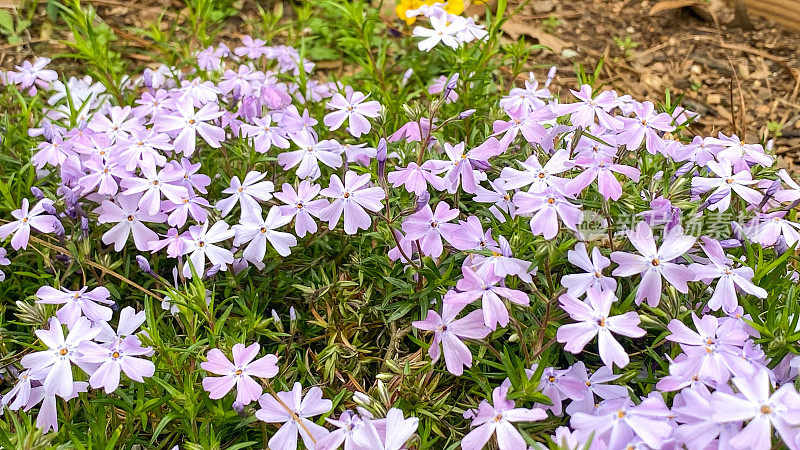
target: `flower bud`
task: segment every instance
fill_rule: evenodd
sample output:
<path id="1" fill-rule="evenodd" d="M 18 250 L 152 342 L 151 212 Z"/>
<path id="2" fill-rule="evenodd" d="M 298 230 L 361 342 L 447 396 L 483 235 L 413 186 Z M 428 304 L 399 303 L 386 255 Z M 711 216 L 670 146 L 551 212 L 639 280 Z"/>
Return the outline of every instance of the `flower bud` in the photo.
<path id="1" fill-rule="evenodd" d="M 781 256 L 786 253 L 789 249 L 789 247 L 783 235 L 779 235 L 774 246 L 776 252 L 778 256 Z"/>
<path id="2" fill-rule="evenodd" d="M 380 140 L 377 148 L 376 157 L 378 164 L 378 176 L 379 180 L 383 180 L 385 176 L 386 172 L 387 148 L 388 147 L 386 139 L 382 137 Z"/>
<path id="3" fill-rule="evenodd" d="M 221 266 L 218 264 L 216 264 L 212 266 L 206 271 L 205 276 L 209 278 L 214 276 L 215 275 L 219 272 Z"/>
<path id="4" fill-rule="evenodd" d="M 422 209 L 427 205 L 430 200 L 430 195 L 428 191 L 424 191 L 421 195 L 417 196 L 416 205 L 416 211 L 418 211 Z"/>
<path id="5" fill-rule="evenodd" d="M 149 275 L 152 275 L 152 270 L 148 260 L 143 256 L 141 255 L 136 255 L 135 259 L 140 269 L 141 270 L 145 273 Z"/>
<path id="6" fill-rule="evenodd" d="M 469 109 L 459 113 L 459 114 L 458 118 L 462 120 L 467 118 L 469 117 L 477 111 L 474 109 Z"/>
<path id="7" fill-rule="evenodd" d="M 241 403 L 237 401 L 234 401 L 232 405 L 233 410 L 239 414 L 242 414 L 244 411 L 244 405 Z"/>
<path id="8" fill-rule="evenodd" d="M 404 74 L 402 78 L 401 85 L 405 86 L 415 71 L 411 68 L 409 68 Z"/>
<path id="9" fill-rule="evenodd" d="M 478 160 L 470 158 L 469 159 L 470 165 L 471 165 L 473 169 L 478 170 L 485 172 L 491 169 L 491 166 L 487 161 L 483 160 Z"/>
<path id="10" fill-rule="evenodd" d="M 46 212 L 51 215 L 57 215 L 57 211 L 53 206 L 52 204 L 48 203 L 42 203 L 41 205 L 42 207 L 45 211 Z"/>
<path id="11" fill-rule="evenodd" d="M 36 199 L 40 200 L 44 198 L 44 195 L 42 191 L 37 187 L 33 186 L 32 188 L 31 186 L 31 193 Z"/>

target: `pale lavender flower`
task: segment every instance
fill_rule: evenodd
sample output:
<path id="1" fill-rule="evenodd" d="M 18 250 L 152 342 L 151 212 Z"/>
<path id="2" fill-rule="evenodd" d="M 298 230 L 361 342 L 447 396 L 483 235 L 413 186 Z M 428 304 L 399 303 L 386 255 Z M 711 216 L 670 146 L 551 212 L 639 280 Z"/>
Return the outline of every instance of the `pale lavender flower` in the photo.
<path id="1" fill-rule="evenodd" d="M 568 251 L 567 255 L 570 263 L 586 271 L 586 273 L 564 275 L 561 279 L 561 285 L 567 288 L 567 293 L 576 298 L 581 296 L 590 288 L 601 290 L 615 291 L 617 284 L 614 278 L 603 275 L 603 270 L 609 266 L 611 262 L 608 258 L 602 255 L 598 247 L 594 247 L 590 258 L 585 245 L 582 241 L 576 244 L 574 249 Z"/>
<path id="2" fill-rule="evenodd" d="M 31 208 L 29 210 L 29 202 L 27 198 L 23 198 L 21 208 L 11 212 L 11 214 L 16 220 L 0 226 L 0 241 L 5 239 L 12 234 L 11 245 L 15 250 L 26 249 L 30 236 L 31 228 L 43 233 L 53 233 L 56 229 L 57 218 L 46 213 L 46 206 L 52 206 L 52 201 L 48 199 L 42 199 Z"/>
<path id="3" fill-rule="evenodd" d="M 118 338 L 107 344 L 102 345 L 89 341 L 83 341 L 79 348 L 81 361 L 101 365 L 91 374 L 90 381 L 92 388 L 104 388 L 106 393 L 112 393 L 119 385 L 120 373 L 124 372 L 130 379 L 142 383 L 146 377 L 152 377 L 155 372 L 155 365 L 150 361 L 139 357 L 149 353 L 152 349 L 148 347 L 142 347 L 139 338 L 133 335 L 122 338 Z"/>
<path id="4" fill-rule="evenodd" d="M 142 251 L 149 250 L 149 243 L 158 240 L 158 235 L 146 226 L 144 222 L 164 223 L 168 217 L 162 213 L 152 215 L 139 209 L 141 194 L 127 196 L 122 194 L 116 197 L 117 203 L 106 200 L 101 204 L 98 223 L 116 223 L 113 227 L 102 235 L 102 242 L 107 245 L 114 244 L 115 251 L 120 251 L 123 247 L 132 233 L 136 248 Z"/>
<path id="5" fill-rule="evenodd" d="M 177 184 L 183 178 L 180 172 L 173 170 L 172 166 L 167 166 L 163 169 L 157 172 L 155 167 L 146 164 L 142 168 L 143 178 L 132 176 L 125 178 L 121 181 L 121 187 L 126 189 L 122 194 L 127 196 L 142 193 L 138 205 L 143 211 L 152 216 L 158 214 L 161 210 L 162 195 L 174 203 L 180 203 L 184 197 L 188 197 L 188 192 L 185 187 Z"/>
<path id="6" fill-rule="evenodd" d="M 230 186 L 222 191 L 223 194 L 229 194 L 230 196 L 217 202 L 216 209 L 220 211 L 223 217 L 227 216 L 238 201 L 241 208 L 241 217 L 260 217 L 262 209 L 258 201 L 265 202 L 272 198 L 274 189 L 274 185 L 272 181 L 264 180 L 268 174 L 255 171 L 249 171 L 242 182 L 238 176 L 233 176 L 230 183 Z"/>
<path id="7" fill-rule="evenodd" d="M 432 168 L 421 167 L 412 161 L 406 168 L 399 168 L 388 174 L 388 181 L 395 187 L 403 186 L 408 192 L 420 195 L 428 190 L 428 184 L 438 191 L 446 189 L 446 181 L 434 174 Z"/>
<path id="8" fill-rule="evenodd" d="M 343 214 L 344 216 L 344 229 L 346 234 L 355 234 L 358 229 L 368 229 L 371 223 L 371 219 L 365 210 L 376 212 L 382 208 L 381 202 L 385 197 L 384 190 L 379 187 L 366 187 L 370 180 L 370 174 L 357 175 L 354 171 L 346 171 L 344 184 L 337 174 L 331 176 L 329 187 L 321 190 L 321 195 L 334 199 L 331 204 L 320 211 L 320 219 L 328 222 L 329 229 L 335 228 Z"/>
<path id="9" fill-rule="evenodd" d="M 411 215 L 403 222 L 402 226 L 403 230 L 406 234 L 406 239 L 413 240 L 420 240 L 421 251 L 426 255 L 436 258 L 440 256 L 444 250 L 442 238 L 449 242 L 453 239 L 454 234 L 458 229 L 458 225 L 449 222 L 459 216 L 459 210 L 450 208 L 446 202 L 439 202 L 434 212 L 427 204 L 419 211 Z"/>
<path id="10" fill-rule="evenodd" d="M 459 228 L 452 236 L 450 242 L 457 250 L 489 250 L 489 247 L 496 247 L 497 243 L 492 238 L 492 230 L 490 227 L 484 232 L 480 219 L 475 216 L 470 216 L 464 221 L 459 221 Z"/>
<path id="11" fill-rule="evenodd" d="M 557 416 L 562 415 L 563 409 L 563 401 L 567 398 L 573 400 L 582 400 L 584 397 L 584 390 L 585 386 L 581 381 L 574 373 L 574 366 L 561 370 L 550 367 L 545 368 L 539 381 L 538 389 L 551 400 L 552 405 L 540 405 L 543 409 L 552 411 Z M 530 378 L 538 367 L 535 363 L 530 370 L 526 370 L 527 376 Z"/>
<path id="12" fill-rule="evenodd" d="M 324 117 L 323 122 L 330 130 L 336 130 L 347 120 L 349 124 L 348 128 L 351 135 L 357 138 L 370 131 L 371 125 L 367 118 L 374 118 L 380 116 L 381 104 L 376 101 L 365 101 L 369 96 L 357 91 L 349 91 L 346 97 L 339 93 L 334 94 L 326 107 L 337 110 L 328 114 Z"/>
<path id="13" fill-rule="evenodd" d="M 244 35 L 241 39 L 243 45 L 233 50 L 234 54 L 240 57 L 245 57 L 252 59 L 256 59 L 268 53 L 269 49 L 264 41 L 260 39 L 254 39 L 248 35 Z"/>
<path id="14" fill-rule="evenodd" d="M 718 160 L 725 159 L 729 161 L 734 167 L 736 171 L 750 170 L 750 165 L 758 164 L 765 167 L 771 167 L 773 164 L 773 157 L 764 153 L 764 147 L 760 144 L 748 144 L 742 139 L 735 134 L 728 137 L 719 132 L 718 138 L 710 137 L 706 138 L 707 144 L 719 146 L 723 148 L 716 155 Z"/>
<path id="15" fill-rule="evenodd" d="M 265 153 L 273 146 L 283 149 L 289 148 L 289 143 L 287 134 L 282 127 L 272 124 L 272 116 L 266 115 L 262 118 L 253 118 L 254 125 L 246 124 L 241 124 L 241 129 L 244 133 L 244 135 L 254 140 L 254 148 L 259 153 Z"/>
<path id="16" fill-rule="evenodd" d="M 263 391 L 261 386 L 253 377 L 268 379 L 278 374 L 277 355 L 269 354 L 255 360 L 260 348 L 259 343 L 254 343 L 248 346 L 238 343 L 233 346 L 232 352 L 233 356 L 233 364 L 228 360 L 218 348 L 211 349 L 207 355 L 207 361 L 201 363 L 200 368 L 222 377 L 212 377 L 208 376 L 203 379 L 203 388 L 209 392 L 210 399 L 219 399 L 223 397 L 236 385 L 236 402 L 246 405 L 259 399 Z"/>
<path id="17" fill-rule="evenodd" d="M 625 124 L 624 130 L 620 135 L 620 139 L 619 144 L 626 144 L 628 149 L 633 150 L 638 149 L 644 142 L 646 150 L 651 154 L 661 153 L 665 147 L 665 141 L 659 136 L 659 132 L 671 132 L 675 130 L 672 117 L 666 113 L 657 113 L 652 102 L 647 101 L 642 103 L 636 103 L 632 104 L 632 109 L 635 117 L 621 119 Z"/>
<path id="18" fill-rule="evenodd" d="M 544 192 L 518 192 L 514 195 L 513 202 L 517 209 L 516 214 L 521 215 L 532 215 L 530 222 L 531 231 L 536 235 L 541 235 L 546 239 L 553 239 L 559 231 L 559 220 L 569 229 L 575 231 L 582 220 L 583 215 L 579 206 L 570 202 L 553 187 L 548 187 Z"/>
<path id="19" fill-rule="evenodd" d="M 140 118 L 131 115 L 131 106 L 122 107 L 114 106 L 108 112 L 108 116 L 99 114 L 94 116 L 90 125 L 91 129 L 96 132 L 103 133 L 109 138 L 112 144 L 121 139 L 128 138 L 131 133 L 135 130 L 140 130 L 143 124 Z"/>
<path id="20" fill-rule="evenodd" d="M 543 192 L 550 187 L 555 187 L 561 191 L 569 180 L 555 176 L 568 170 L 571 166 L 568 162 L 570 156 L 568 151 L 563 149 L 556 152 L 543 167 L 535 155 L 531 155 L 525 162 L 516 162 L 521 166 L 523 170 L 519 170 L 512 167 L 504 167 L 501 172 L 500 178 L 503 189 L 508 190 L 523 188 L 530 185 L 529 191 L 538 193 Z"/>
<path id="21" fill-rule="evenodd" d="M 502 186 L 502 182 L 490 181 L 488 183 L 492 189 L 490 190 L 478 185 L 475 190 L 475 196 L 473 200 L 480 203 L 493 203 L 489 210 L 500 223 L 505 223 L 506 219 L 506 214 L 512 218 L 516 216 L 516 209 L 511 198 L 511 194 Z"/>
<path id="22" fill-rule="evenodd" d="M 547 416 L 546 412 L 540 408 L 515 408 L 515 401 L 507 399 L 508 387 L 500 386 L 493 389 L 492 406 L 485 400 L 479 405 L 477 414 L 470 425 L 476 428 L 462 438 L 461 447 L 465 450 L 478 450 L 483 449 L 492 436 L 496 434 L 497 444 L 500 450 L 521 450 L 527 447 L 522 436 L 512 424 L 516 422 L 531 422 L 545 420 Z"/>
<path id="23" fill-rule="evenodd" d="M 98 287 L 87 292 L 88 287 L 84 287 L 77 291 L 73 291 L 63 288 L 59 290 L 49 286 L 42 286 L 36 291 L 37 303 L 48 304 L 64 304 L 56 313 L 59 321 L 71 328 L 78 320 L 82 314 L 95 323 L 108 321 L 112 318 L 113 310 L 107 306 L 115 303 L 110 299 L 110 291 L 104 287 Z"/>
<path id="24" fill-rule="evenodd" d="M 608 383 L 617 379 L 622 375 L 614 375 L 610 366 L 602 366 L 589 376 L 584 363 L 578 360 L 571 368 L 571 375 L 577 380 L 583 383 L 582 394 L 583 392 L 583 398 L 579 400 L 573 400 L 566 408 L 566 413 L 571 416 L 578 412 L 591 413 L 595 410 L 595 396 L 605 399 L 623 398 L 628 396 L 628 392 L 627 387 Z"/>
<path id="25" fill-rule="evenodd" d="M 63 141 L 61 135 L 55 135 L 50 142 L 42 142 L 38 145 L 38 149 L 31 159 L 31 163 L 38 169 L 42 169 L 45 165 L 49 164 L 55 167 L 61 166 L 70 157 L 76 155 L 73 149 L 73 145 L 71 141 Z"/>
<path id="26" fill-rule="evenodd" d="M 315 199 L 321 189 L 319 185 L 313 184 L 306 180 L 300 182 L 296 192 L 290 184 L 284 183 L 282 187 L 282 191 L 273 193 L 276 198 L 287 205 L 279 207 L 282 214 L 295 220 L 295 231 L 298 236 L 302 238 L 307 234 L 312 234 L 316 233 L 318 228 L 316 222 L 313 217 L 319 218 L 322 209 L 329 205 L 328 201 L 324 199 Z"/>
<path id="27" fill-rule="evenodd" d="M 210 261 L 212 265 L 220 265 L 220 270 L 227 271 L 227 265 L 232 263 L 234 258 L 231 251 L 215 244 L 234 237 L 235 231 L 229 228 L 228 224 L 222 221 L 217 221 L 214 225 L 209 228 L 209 222 L 204 223 L 202 226 L 193 226 L 189 228 L 191 238 L 186 244 L 185 252 L 190 254 L 189 258 L 196 272 L 200 274 L 204 273 L 206 257 Z M 192 272 L 190 266 L 187 261 L 183 268 L 183 275 L 186 277 L 192 277 Z"/>
<path id="28" fill-rule="evenodd" d="M 577 166 L 585 168 L 580 174 L 568 182 L 564 189 L 567 194 L 576 195 L 580 193 L 596 179 L 598 183 L 598 191 L 607 201 L 610 199 L 615 201 L 619 199 L 623 191 L 622 186 L 613 173 L 619 173 L 635 182 L 639 182 L 640 171 L 636 168 L 625 165 L 613 163 L 609 161 L 599 161 L 591 159 L 576 158 L 574 162 Z"/>
<path id="29" fill-rule="evenodd" d="M 224 130 L 218 126 L 208 123 L 220 117 L 224 112 L 219 109 L 218 105 L 212 102 L 205 104 L 200 110 L 195 111 L 192 98 L 187 94 L 174 100 L 177 114 L 161 114 L 154 118 L 154 129 L 158 132 L 178 132 L 174 142 L 175 152 L 181 152 L 188 157 L 194 153 L 196 146 L 196 135 L 199 134 L 212 148 L 220 148 L 225 136 Z"/>
<path id="30" fill-rule="evenodd" d="M 733 377 L 733 383 L 740 394 L 736 395 L 718 391 L 713 394 L 711 402 L 713 421 L 724 422 L 751 420 L 741 432 L 732 438 L 737 448 L 750 448 L 754 450 L 767 450 L 772 448 L 772 428 L 774 427 L 783 440 L 783 444 L 792 449 L 800 448 L 798 441 L 800 430 L 796 425 L 800 424 L 800 396 L 792 384 L 786 384 L 770 395 L 770 374 L 765 368 L 757 372 L 753 377 Z"/>
<path id="31" fill-rule="evenodd" d="M 637 313 L 632 311 L 616 316 L 609 316 L 611 306 L 615 298 L 613 291 L 598 291 L 590 287 L 586 292 L 587 298 L 585 303 L 567 294 L 561 295 L 560 300 L 562 309 L 570 315 L 578 323 L 561 325 L 557 332 L 557 341 L 566 344 L 564 349 L 574 354 L 580 353 L 588 342 L 597 336 L 600 357 L 605 365 L 610 368 L 615 364 L 619 367 L 625 367 L 629 362 L 629 357 L 622 346 L 617 342 L 612 333 L 630 337 L 642 337 L 647 333 L 639 327 L 640 320 Z"/>
<path id="32" fill-rule="evenodd" d="M 7 78 L 8 82 L 15 84 L 22 90 L 27 89 L 30 96 L 36 95 L 37 88 L 49 89 L 52 83 L 58 79 L 58 74 L 54 70 L 44 69 L 52 61 L 48 58 L 39 57 L 35 59 L 33 63 L 26 60 L 19 65 L 15 66 L 16 71 L 10 71 L 5 74 Z"/>
<path id="33" fill-rule="evenodd" d="M 366 442 L 368 439 L 366 422 L 357 414 L 349 410 L 341 413 L 338 420 L 326 418 L 326 421 L 338 428 L 319 440 L 316 445 L 315 450 L 334 450 L 340 448 L 343 444 L 345 449 L 349 450 L 358 449 L 359 442 Z"/>
<path id="34" fill-rule="evenodd" d="M 326 140 L 318 142 L 315 136 L 304 132 L 294 133 L 291 138 L 293 143 L 301 149 L 297 150 L 278 154 L 278 163 L 286 170 L 297 166 L 296 175 L 302 179 L 306 178 L 317 179 L 321 174 L 319 161 L 329 167 L 337 168 L 342 165 L 341 146 L 332 141 Z"/>
<path id="35" fill-rule="evenodd" d="M 677 226 L 666 233 L 659 248 L 657 248 L 650 226 L 645 222 L 639 222 L 634 230 L 629 230 L 627 234 L 632 244 L 640 254 L 636 254 L 617 251 L 610 255 L 611 260 L 619 265 L 611 274 L 615 276 L 628 277 L 637 274 L 642 274 L 642 278 L 636 294 L 636 303 L 640 305 L 643 300 L 647 300 L 648 304 L 654 307 L 658 305 L 662 292 L 662 276 L 680 292 L 684 293 L 688 292 L 687 282 L 694 279 L 694 275 L 688 267 L 670 262 L 684 254 L 694 245 L 695 237 L 684 235 L 682 226 Z"/>
<path id="36" fill-rule="evenodd" d="M 746 293 L 761 298 L 767 298 L 767 291 L 751 282 L 754 273 L 752 268 L 745 266 L 734 268 L 732 260 L 726 256 L 722 247 L 717 240 L 704 236 L 700 239 L 704 242 L 700 245 L 710 260 L 711 264 L 707 265 L 696 263 L 690 265 L 690 269 L 695 273 L 695 280 L 702 281 L 706 284 L 711 284 L 713 279 L 719 279 L 714 292 L 708 302 L 708 307 L 715 311 L 721 308 L 726 312 L 733 312 L 738 307 L 737 288 Z"/>
<path id="37" fill-rule="evenodd" d="M 64 336 L 61 322 L 55 316 L 49 320 L 49 328 L 45 330 L 38 330 L 34 333 L 48 349 L 23 356 L 21 362 L 24 367 L 34 372 L 44 369 L 49 371 L 43 382 L 46 393 L 66 397 L 70 396 L 73 391 L 73 376 L 71 368 L 72 363 L 78 364 L 80 360 L 80 352 L 78 348 L 83 341 L 91 340 L 102 330 L 98 327 L 92 327 L 90 321 L 85 318 L 78 319 L 70 330 L 66 338 Z"/>
<path id="38" fill-rule="evenodd" d="M 262 219 L 260 215 L 243 217 L 240 223 L 231 227 L 235 232 L 234 246 L 239 246 L 249 242 L 242 255 L 247 261 L 258 265 L 262 263 L 266 252 L 268 241 L 281 256 L 288 256 L 291 252 L 290 247 L 297 246 L 297 239 L 291 234 L 277 230 L 290 222 L 293 217 L 282 215 L 279 206 L 272 206 L 268 213 L 266 219 Z"/>
<path id="39" fill-rule="evenodd" d="M 365 433 L 356 436 L 356 440 L 357 448 L 361 449 L 380 450 L 397 450 L 406 449 L 405 444 L 417 430 L 419 422 L 419 418 L 413 417 L 405 418 L 402 411 L 397 408 L 392 408 L 388 411 L 385 419 L 372 419 L 366 416 L 364 421 L 366 426 Z"/>
<path id="40" fill-rule="evenodd" d="M 692 179 L 692 189 L 699 193 L 704 193 L 714 189 L 712 196 L 721 196 L 721 198 L 709 205 L 708 209 L 721 212 L 725 211 L 729 208 L 731 200 L 731 193 L 734 192 L 750 204 L 757 205 L 763 198 L 762 194 L 749 186 L 757 183 L 757 180 L 753 180 L 749 169 L 740 171 L 735 174 L 732 173 L 733 169 L 730 162 L 724 160 L 720 162 L 710 161 L 707 164 L 709 171 L 716 176 L 707 178 L 703 177 L 696 177 Z"/>
<path id="41" fill-rule="evenodd" d="M 272 395 L 265 394 L 260 397 L 259 402 L 261 408 L 255 414 L 259 420 L 269 423 L 283 423 L 281 427 L 270 439 L 268 443 L 270 449 L 279 450 L 295 450 L 297 446 L 297 435 L 300 434 L 306 448 L 315 448 L 317 442 L 324 438 L 330 432 L 307 418 L 326 413 L 332 409 L 332 401 L 322 398 L 323 392 L 319 387 L 312 387 L 303 398 L 302 393 L 302 384 L 295 382 L 291 391 L 277 392 L 278 398 L 291 410 L 292 414 Z M 293 418 L 298 416 L 302 426 Z"/>
<path id="42" fill-rule="evenodd" d="M 490 272 L 482 275 L 465 265 L 462 269 L 463 278 L 457 282 L 456 287 L 460 293 L 452 290 L 445 295 L 443 300 L 445 304 L 464 306 L 481 298 L 484 324 L 494 330 L 498 324 L 504 327 L 509 323 L 509 313 L 501 298 L 505 298 L 513 303 L 527 307 L 531 301 L 525 292 L 497 285 L 503 278 Z"/>
<path id="43" fill-rule="evenodd" d="M 442 308 L 442 316 L 433 310 L 428 310 L 426 320 L 411 322 L 415 328 L 428 331 L 434 331 L 434 338 L 428 351 L 434 363 L 439 359 L 441 345 L 447 370 L 451 373 L 458 376 L 463 375 L 463 367 L 472 367 L 472 355 L 467 346 L 463 343 L 461 339 L 483 339 L 491 332 L 490 328 L 485 326 L 482 311 L 476 310 L 459 319 L 455 319 L 463 308 L 464 304 L 456 304 L 445 302 Z"/>
<path id="44" fill-rule="evenodd" d="M 623 124 L 621 120 L 610 115 L 609 112 L 617 106 L 618 102 L 614 91 L 603 91 L 592 98 L 592 86 L 585 84 L 581 86 L 580 91 L 569 90 L 579 101 L 574 103 L 560 104 L 553 104 L 549 107 L 559 116 L 570 114 L 570 120 L 573 126 L 578 126 L 586 128 L 595 124 L 595 115 L 601 126 L 609 130 L 616 130 L 622 128 Z"/>
<path id="45" fill-rule="evenodd" d="M 572 416 L 570 424 L 575 429 L 584 430 L 587 434 L 594 433 L 594 439 L 601 439 L 606 441 L 609 449 L 619 449 L 626 448 L 626 444 L 636 436 L 640 437 L 650 448 L 661 448 L 672 432 L 672 426 L 664 419 L 669 413 L 663 401 L 652 397 L 647 397 L 638 405 L 634 406 L 630 399 L 624 398 L 606 400 L 602 401 L 594 414 L 577 413 Z"/>

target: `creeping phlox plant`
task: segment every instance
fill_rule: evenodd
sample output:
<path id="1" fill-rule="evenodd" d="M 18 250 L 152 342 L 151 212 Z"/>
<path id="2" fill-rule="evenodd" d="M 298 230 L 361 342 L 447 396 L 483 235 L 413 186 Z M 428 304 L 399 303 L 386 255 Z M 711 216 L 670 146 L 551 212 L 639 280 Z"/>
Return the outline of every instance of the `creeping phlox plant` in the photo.
<path id="1" fill-rule="evenodd" d="M 3 186 L 4 200 L 15 204 L 0 226 L 0 236 L 12 250 L 0 253 L 8 278 L 38 282 L 34 293 L 17 286 L 16 323 L 3 318 L 4 378 L 14 385 L 3 393 L 2 445 L 14 446 L 36 434 L 27 413 L 36 413 L 35 426 L 67 440 L 156 447 L 296 449 L 498 448 L 508 450 L 535 448 L 800 448 L 800 398 L 796 386 L 800 332 L 795 247 L 800 237 L 795 208 L 800 202 L 800 187 L 763 146 L 732 136 L 691 136 L 692 113 L 670 98 L 658 105 L 605 89 L 579 69 L 580 86 L 561 95 L 553 90 L 554 69 L 541 84 L 532 73 L 521 87 L 499 75 L 507 57 L 519 68 L 520 49 L 497 47 L 501 12 L 481 27 L 452 3 L 402 5 L 403 18 L 428 17 L 431 29 L 419 24 L 396 45 L 419 65 L 415 72 L 374 57 L 368 39 L 369 69 L 347 81 L 329 81 L 298 49 L 247 36 L 232 50 L 222 44 L 195 53 L 192 68 L 163 66 L 123 80 L 118 97 L 90 77 L 60 79 L 43 57 L 2 74 L 8 93 L 28 111 L 28 136 L 3 143 L 36 142 L 19 163 L 19 176 Z"/>

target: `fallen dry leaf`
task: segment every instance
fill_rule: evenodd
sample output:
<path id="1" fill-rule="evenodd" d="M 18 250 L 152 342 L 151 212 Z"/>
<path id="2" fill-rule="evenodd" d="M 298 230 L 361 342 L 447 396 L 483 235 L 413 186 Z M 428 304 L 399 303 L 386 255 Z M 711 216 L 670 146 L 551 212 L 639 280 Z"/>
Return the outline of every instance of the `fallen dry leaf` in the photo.
<path id="1" fill-rule="evenodd" d="M 560 54 L 562 50 L 570 46 L 570 44 L 554 35 L 547 33 L 538 26 L 534 24 L 534 19 L 529 18 L 527 19 L 523 16 L 517 16 L 501 25 L 501 30 L 507 34 L 511 39 L 518 40 L 522 35 L 536 40 L 540 44 L 550 48 L 555 54 Z"/>
<path id="2" fill-rule="evenodd" d="M 698 0 L 661 0 L 652 6 L 649 12 L 649 15 L 654 15 L 664 11 L 686 7 L 695 5 L 701 2 Z"/>

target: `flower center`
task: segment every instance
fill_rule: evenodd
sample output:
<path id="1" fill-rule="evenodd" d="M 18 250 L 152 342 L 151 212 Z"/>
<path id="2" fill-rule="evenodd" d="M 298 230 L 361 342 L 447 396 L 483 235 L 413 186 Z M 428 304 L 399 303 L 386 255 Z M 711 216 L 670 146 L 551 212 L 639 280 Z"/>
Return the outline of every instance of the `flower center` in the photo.
<path id="1" fill-rule="evenodd" d="M 555 376 L 551 375 L 548 377 L 548 381 L 552 383 L 555 382 L 556 379 Z"/>
<path id="2" fill-rule="evenodd" d="M 343 198 L 348 198 L 350 197 L 350 193 L 346 191 L 345 191 L 343 195 Z"/>
<path id="3" fill-rule="evenodd" d="M 658 266 L 660 265 L 660 261 L 656 258 L 651 261 L 652 266 Z"/>
<path id="4" fill-rule="evenodd" d="M 438 226 L 438 222 L 436 221 L 432 221 L 430 224 L 431 228 L 437 228 Z"/>
<path id="5" fill-rule="evenodd" d="M 127 217 L 127 221 L 132 222 L 134 219 L 135 218 L 131 215 L 130 215 L 128 216 Z"/>
<path id="6" fill-rule="evenodd" d="M 621 409 L 617 411 L 617 415 L 619 419 L 624 418 L 626 414 L 625 410 L 624 410 Z"/>
<path id="7" fill-rule="evenodd" d="M 243 371 L 240 369 L 239 369 L 235 371 L 235 375 L 239 376 L 243 374 Z"/>
<path id="8" fill-rule="evenodd" d="M 198 242 L 197 246 L 199 247 L 203 247 L 205 246 L 205 242 L 203 241 L 199 241 L 201 242 Z"/>
<path id="9" fill-rule="evenodd" d="M 59 350 L 59 354 L 62 356 L 64 356 L 68 354 L 68 349 L 66 348 L 62 348 Z"/>
<path id="10" fill-rule="evenodd" d="M 263 227 L 261 227 L 259 231 L 263 234 L 267 232 L 268 231 L 267 228 Z"/>
<path id="11" fill-rule="evenodd" d="M 597 324 L 601 327 L 605 327 L 605 317 L 601 317 L 601 318 L 597 320 Z"/>
<path id="12" fill-rule="evenodd" d="M 548 204 L 553 204 L 555 203 L 555 199 L 551 197 L 550 196 L 547 200 Z"/>
<path id="13" fill-rule="evenodd" d="M 545 178 L 545 174 L 544 172 L 540 172 L 538 175 L 538 178 L 542 179 Z"/>
<path id="14" fill-rule="evenodd" d="M 768 406 L 767 405 L 763 405 L 760 409 L 761 413 L 767 415 L 765 414 L 770 414 L 772 413 L 772 409 Z"/>
<path id="15" fill-rule="evenodd" d="M 188 120 L 188 124 L 192 125 L 196 123 L 194 122 L 196 122 L 194 118 Z"/>
<path id="16" fill-rule="evenodd" d="M 114 352 L 113 352 L 111 356 L 112 356 L 113 359 L 118 359 L 120 357 L 120 353 L 116 351 Z"/>

